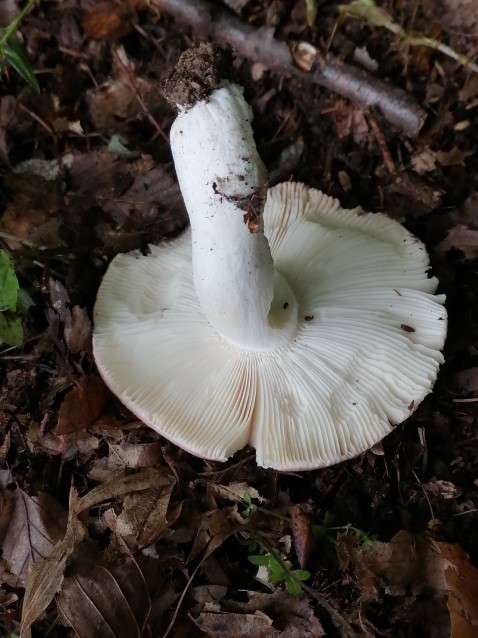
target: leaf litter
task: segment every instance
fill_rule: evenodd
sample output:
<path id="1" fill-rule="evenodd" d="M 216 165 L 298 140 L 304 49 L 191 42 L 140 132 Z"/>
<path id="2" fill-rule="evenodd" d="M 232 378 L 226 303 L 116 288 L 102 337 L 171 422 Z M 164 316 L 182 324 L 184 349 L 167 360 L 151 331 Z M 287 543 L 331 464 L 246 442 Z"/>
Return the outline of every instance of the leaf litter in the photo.
<path id="1" fill-rule="evenodd" d="M 41 91 L 40 96 L 16 73 L 3 74 L 0 89 L 0 249 L 9 255 L 18 283 L 34 301 L 22 317 L 23 345 L 17 349 L 4 344 L 0 353 L 0 634 L 26 636 L 209 636 L 409 636 L 470 638 L 478 633 L 478 505 L 476 415 L 478 396 L 478 268 L 477 76 L 449 57 L 449 50 L 473 60 L 477 19 L 468 0 L 431 2 L 361 3 L 366 20 L 345 19 L 338 24 L 339 2 L 226 2 L 236 18 L 282 42 L 302 41 L 296 52 L 324 51 L 367 68 L 367 72 L 409 92 L 429 117 L 419 133 L 408 137 L 389 124 L 379 109 L 363 109 L 351 100 L 293 78 L 273 74 L 258 60 L 236 59 L 237 72 L 254 109 L 257 143 L 274 179 L 301 179 L 340 199 L 345 206 L 387 211 L 425 241 L 448 302 L 450 325 L 445 364 L 434 392 L 408 421 L 385 440 L 379 455 L 372 451 L 340 466 L 303 474 L 281 474 L 257 468 L 248 449 L 222 465 L 193 458 L 142 426 L 109 392 L 95 370 L 91 349 L 92 309 L 96 291 L 109 260 L 118 252 L 141 249 L 179 233 L 187 219 L 172 167 L 167 135 L 174 114 L 160 98 L 158 85 L 196 34 L 158 9 L 160 1 L 38 3 L 20 28 L 21 36 Z M 18 15 L 19 2 L 10 0 L 0 10 L 2 25 Z M 442 51 L 417 45 L 442 42 Z M 348 3 L 342 11 L 355 11 L 360 3 Z"/>

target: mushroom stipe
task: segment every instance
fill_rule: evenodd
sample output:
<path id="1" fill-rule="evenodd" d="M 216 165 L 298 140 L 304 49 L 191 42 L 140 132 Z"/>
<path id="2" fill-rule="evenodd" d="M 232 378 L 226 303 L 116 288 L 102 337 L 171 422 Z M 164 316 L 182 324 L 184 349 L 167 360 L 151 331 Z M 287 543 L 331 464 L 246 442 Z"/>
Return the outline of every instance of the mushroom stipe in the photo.
<path id="1" fill-rule="evenodd" d="M 433 388 L 440 364 L 447 326 L 443 295 L 436 295 L 437 279 L 428 276 L 429 262 L 424 245 L 401 225 L 382 214 L 342 209 L 338 201 L 300 183 L 286 183 L 267 190 L 267 173 L 257 153 L 251 130 L 252 115 L 239 87 L 226 81 L 216 82 L 208 95 L 181 105 L 171 132 L 171 144 L 178 178 L 192 226 L 178 239 L 151 248 L 150 254 L 119 254 L 112 262 L 99 289 L 95 310 L 94 351 L 99 371 L 113 392 L 145 423 L 187 451 L 207 459 L 224 461 L 247 444 L 255 447 L 258 465 L 282 470 L 309 470 L 337 463 L 370 449 L 412 412 Z M 250 209 L 244 210 L 244 202 L 254 202 Z"/>

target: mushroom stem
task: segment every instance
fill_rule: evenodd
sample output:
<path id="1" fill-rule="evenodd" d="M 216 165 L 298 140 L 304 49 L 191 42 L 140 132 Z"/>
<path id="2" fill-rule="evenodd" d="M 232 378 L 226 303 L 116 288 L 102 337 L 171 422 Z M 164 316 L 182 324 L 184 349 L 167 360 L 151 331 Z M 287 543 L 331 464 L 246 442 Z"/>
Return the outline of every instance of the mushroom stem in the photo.
<path id="1" fill-rule="evenodd" d="M 268 241 L 263 232 L 262 212 L 267 190 L 267 173 L 255 146 L 251 124 L 252 113 L 237 85 L 223 82 L 221 87 L 213 91 L 207 99 L 196 102 L 192 107 L 181 110 L 171 129 L 171 146 L 180 187 L 190 218 L 192 233 L 192 253 L 194 284 L 199 301 L 207 318 L 220 334 L 240 347 L 255 350 L 266 350 L 280 346 L 290 341 L 296 330 L 298 312 L 295 297 L 284 278 L 275 271 Z"/>

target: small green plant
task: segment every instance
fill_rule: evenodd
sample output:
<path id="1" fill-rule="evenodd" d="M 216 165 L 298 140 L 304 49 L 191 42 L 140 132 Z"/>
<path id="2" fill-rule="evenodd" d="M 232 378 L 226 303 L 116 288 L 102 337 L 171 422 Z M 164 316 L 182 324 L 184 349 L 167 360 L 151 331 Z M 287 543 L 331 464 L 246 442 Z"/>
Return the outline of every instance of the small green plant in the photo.
<path id="1" fill-rule="evenodd" d="M 320 540 L 327 539 L 331 542 L 336 542 L 332 534 L 334 532 L 341 532 L 345 534 L 356 534 L 359 538 L 363 546 L 371 546 L 376 539 L 376 536 L 356 527 L 350 523 L 339 526 L 330 526 L 331 518 L 330 512 L 326 512 L 324 518 L 321 523 L 312 525 L 312 532 L 315 540 Z M 253 503 L 249 493 L 245 492 L 242 496 L 242 501 L 245 507 L 241 514 L 244 519 L 248 519 L 257 511 L 262 513 L 279 519 L 287 523 L 292 524 L 291 519 L 278 513 Z"/>
<path id="2" fill-rule="evenodd" d="M 38 94 L 41 90 L 28 58 L 26 51 L 16 37 L 16 32 L 21 22 L 34 6 L 36 0 L 27 0 L 26 4 L 16 17 L 5 27 L 0 28 L 0 63 L 2 70 L 9 66 L 17 72 Z"/>
<path id="3" fill-rule="evenodd" d="M 277 518 L 284 521 L 284 522 L 291 523 L 291 519 L 271 510 L 260 506 L 253 503 L 250 495 L 248 492 L 244 492 L 242 497 L 242 501 L 245 506 L 245 508 L 241 514 L 244 519 L 250 518 L 254 512 L 258 511 L 270 516 Z"/>
<path id="4" fill-rule="evenodd" d="M 372 535 L 365 531 L 354 526 L 350 523 L 340 526 L 329 526 L 330 516 L 329 512 L 326 512 L 322 523 L 318 524 L 312 525 L 312 533 L 315 539 L 319 541 L 325 539 L 326 539 L 333 543 L 337 542 L 332 536 L 331 532 L 340 532 L 346 535 L 351 534 L 357 535 L 363 547 L 368 547 L 372 546 L 376 539 L 376 535 Z"/>
<path id="5" fill-rule="evenodd" d="M 298 595 L 302 588 L 301 583 L 311 577 L 310 571 L 299 569 L 293 569 L 271 549 L 267 547 L 259 538 L 249 538 L 242 540 L 238 540 L 241 544 L 246 546 L 249 553 L 248 560 L 254 565 L 259 567 L 264 566 L 267 570 L 267 580 L 272 585 L 284 585 L 288 593 L 294 596 Z"/>
<path id="6" fill-rule="evenodd" d="M 5 344 L 12 346 L 19 346 L 23 341 L 23 330 L 21 321 L 21 317 L 28 309 L 33 302 L 26 291 L 20 288 L 16 274 L 8 255 L 4 250 L 0 250 L 0 345 Z"/>

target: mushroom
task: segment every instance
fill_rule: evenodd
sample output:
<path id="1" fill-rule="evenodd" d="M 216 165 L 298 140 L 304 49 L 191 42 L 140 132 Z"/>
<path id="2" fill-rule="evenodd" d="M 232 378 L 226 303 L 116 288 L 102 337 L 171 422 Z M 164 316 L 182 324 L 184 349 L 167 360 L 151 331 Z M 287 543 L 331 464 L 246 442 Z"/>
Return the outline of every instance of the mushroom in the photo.
<path id="1" fill-rule="evenodd" d="M 384 215 L 342 209 L 338 201 L 300 183 L 286 183 L 267 189 L 267 172 L 256 150 L 251 125 L 252 114 L 239 86 L 201 69 L 187 86 L 197 86 L 201 77 L 207 77 L 207 86 L 182 98 L 171 89 L 180 111 L 171 129 L 171 145 L 178 179 L 191 221 L 189 230 L 173 241 L 150 247 L 150 253 L 120 254 L 112 261 L 100 287 L 95 308 L 94 351 L 98 368 L 111 390 L 142 421 L 185 450 L 206 459 L 224 461 L 248 443 L 256 449 L 258 465 L 282 470 L 306 470 L 328 466 L 356 456 L 373 446 L 411 414 L 432 388 L 441 362 L 447 321 L 443 295 L 436 295 L 437 280 L 429 275 L 429 261 L 424 245 L 400 224 Z M 209 57 L 217 67 L 217 50 L 209 47 Z M 191 76 L 191 57 L 182 62 Z M 204 47 L 194 55 L 207 58 Z"/>

